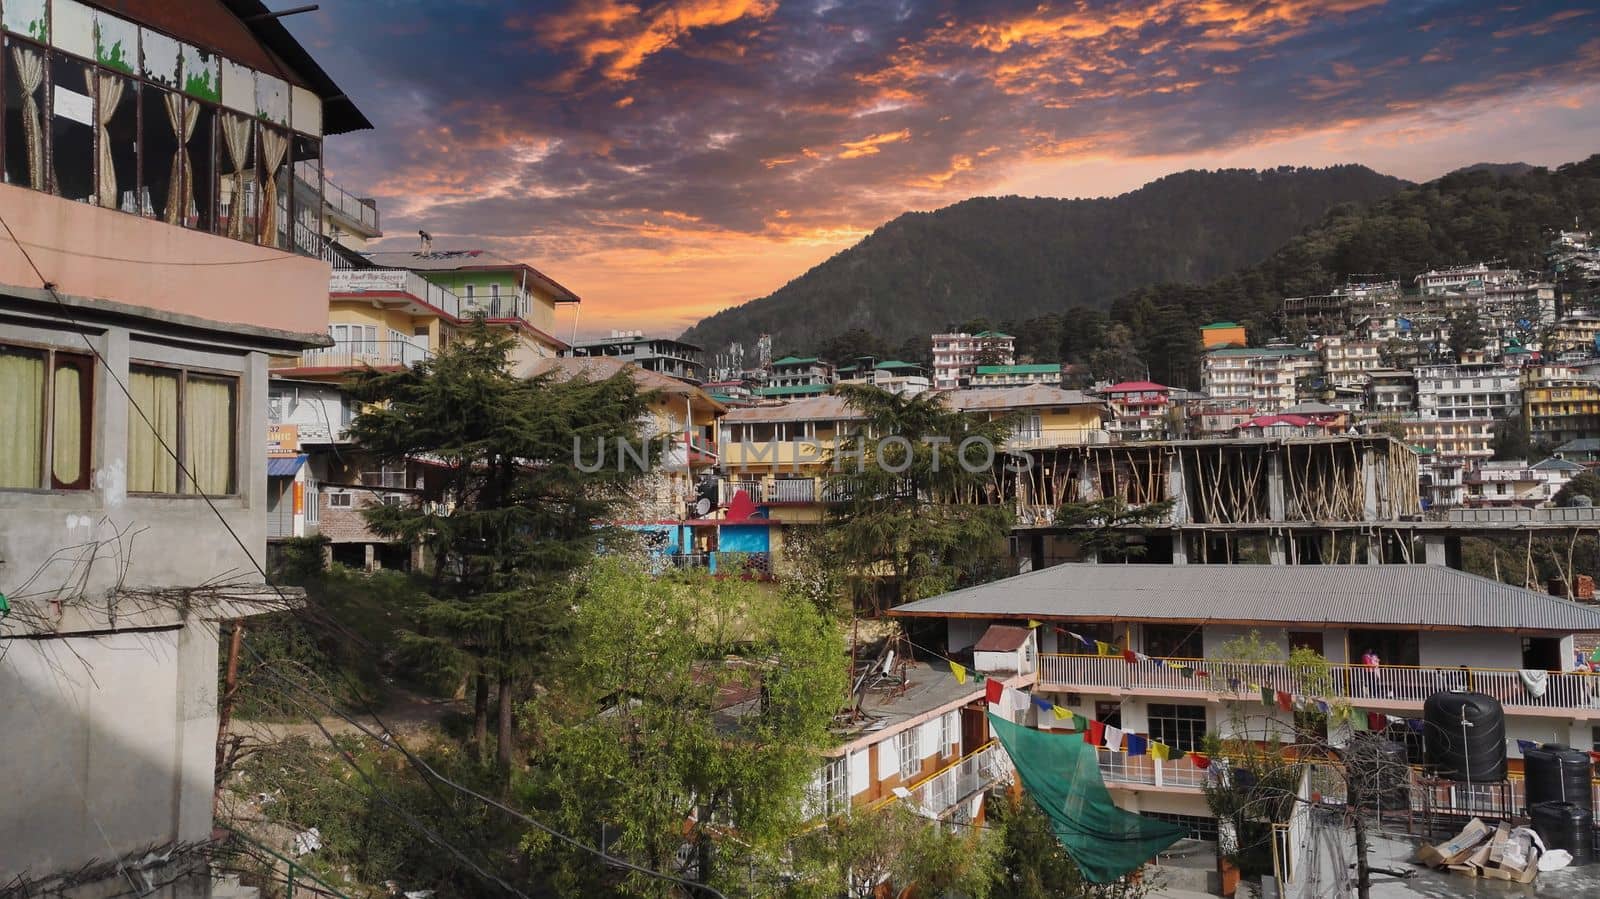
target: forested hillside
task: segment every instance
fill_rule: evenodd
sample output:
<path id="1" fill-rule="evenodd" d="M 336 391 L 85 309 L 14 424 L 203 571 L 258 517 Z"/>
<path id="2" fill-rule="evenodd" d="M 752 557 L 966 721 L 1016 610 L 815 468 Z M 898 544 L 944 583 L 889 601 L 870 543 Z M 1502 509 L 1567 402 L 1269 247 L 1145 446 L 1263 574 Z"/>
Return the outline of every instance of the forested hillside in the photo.
<path id="1" fill-rule="evenodd" d="M 1600 226 L 1600 159 L 1599 155 L 1555 169 L 1533 168 L 1519 174 L 1501 174 L 1499 168 L 1462 170 L 1425 184 L 1408 187 L 1368 207 L 1342 206 L 1331 211 L 1320 224 L 1293 238 L 1264 261 L 1200 286 L 1172 283 L 1137 289 L 1113 302 L 1106 318 L 1091 308 L 1063 308 L 1059 314 L 1013 325 L 1031 354 L 1054 355 L 1089 364 L 1098 376 L 1115 377 L 1147 371 L 1153 379 L 1178 386 L 1197 385 L 1200 325 L 1223 318 L 1247 324 L 1253 341 L 1280 333 L 1278 317 L 1282 297 L 1323 293 L 1353 274 L 1385 275 L 1407 281 L 1428 268 L 1498 259 L 1513 267 L 1542 269 L 1544 251 L 1553 229 Z"/>
<path id="2" fill-rule="evenodd" d="M 709 317 L 687 331 L 685 337 L 715 352 L 734 339 L 750 344 L 761 333 L 771 334 L 777 352 L 813 351 L 842 332 L 860 328 L 892 347 L 970 318 L 1019 319 L 1077 306 L 1102 309 L 1131 289 L 1167 282 L 1201 283 L 1260 260 L 1340 203 L 1366 203 L 1393 193 L 1405 183 L 1357 165 L 1317 169 L 1191 171 L 1167 176 L 1119 197 L 1083 200 L 1010 197 L 972 199 L 934 212 L 905 214 L 770 295 Z"/>

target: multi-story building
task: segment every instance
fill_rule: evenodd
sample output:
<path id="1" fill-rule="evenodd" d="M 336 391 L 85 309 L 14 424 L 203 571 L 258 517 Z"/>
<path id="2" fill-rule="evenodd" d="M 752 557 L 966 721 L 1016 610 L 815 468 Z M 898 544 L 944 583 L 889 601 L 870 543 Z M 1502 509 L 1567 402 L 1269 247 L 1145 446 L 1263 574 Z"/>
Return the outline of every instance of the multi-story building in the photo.
<path id="1" fill-rule="evenodd" d="M 973 388 L 997 388 L 1027 386 L 1037 384 L 1053 386 L 1062 386 L 1063 370 L 1060 363 L 1033 363 L 1009 365 L 977 365 L 968 379 L 967 386 Z"/>
<path id="2" fill-rule="evenodd" d="M 660 373 L 694 384 L 699 384 L 704 378 L 703 349 L 698 346 L 669 338 L 647 337 L 641 331 L 613 331 L 609 338 L 579 341 L 563 354 L 575 357 L 612 357 L 634 364 L 647 371 Z"/>
<path id="3" fill-rule="evenodd" d="M 1111 416 L 1106 429 L 1119 440 L 1166 439 L 1169 435 L 1169 414 L 1172 408 L 1170 400 L 1172 389 L 1149 381 L 1121 382 L 1091 391 L 1104 400 L 1111 410 Z"/>
<path id="4" fill-rule="evenodd" d="M 1487 461 L 1468 471 L 1464 479 L 1465 493 L 1463 502 L 1466 506 L 1480 508 L 1532 507 L 1550 504 L 1562 487 L 1585 468 L 1577 463 L 1557 458 L 1550 458 L 1531 465 L 1523 460 Z"/>
<path id="5" fill-rule="evenodd" d="M 1322 361 L 1323 375 L 1327 384 L 1338 386 L 1362 385 L 1366 383 L 1368 372 L 1382 367 L 1379 342 L 1373 341 L 1355 340 L 1339 336 L 1326 336 L 1316 343 Z"/>
<path id="6" fill-rule="evenodd" d="M 1453 461 L 1472 461 L 1488 459 L 1493 453 L 1492 446 L 1496 423 L 1493 419 L 1444 418 L 1428 419 L 1408 416 L 1398 420 L 1405 430 L 1405 441 L 1434 459 Z"/>
<path id="7" fill-rule="evenodd" d="M 832 365 L 815 357 L 803 357 L 789 356 L 773 361 L 767 383 L 756 391 L 759 397 L 774 399 L 783 399 L 825 393 L 835 381 L 836 375 Z"/>
<path id="8" fill-rule="evenodd" d="M 1297 383 L 1303 378 L 1315 377 L 1320 372 L 1320 357 L 1315 351 L 1299 347 L 1261 347 L 1257 348 L 1223 348 L 1206 353 L 1202 361 L 1202 391 L 1215 402 L 1252 406 L 1260 414 L 1277 412 L 1297 402 Z"/>
<path id="9" fill-rule="evenodd" d="M 1417 379 L 1413 371 L 1385 369 L 1373 369 L 1368 372 L 1365 390 L 1365 411 L 1380 417 L 1392 418 L 1407 415 L 1415 408 Z"/>
<path id="10" fill-rule="evenodd" d="M 0 590 L 11 606 L 0 625 L 0 753 L 6 760 L 4 815 L 0 815 L 0 880 L 6 891 L 37 895 L 109 895 L 134 891 L 158 897 L 207 896 L 218 722 L 219 623 L 291 605 L 297 599 L 264 583 L 267 524 L 268 361 L 326 343 L 328 271 L 321 172 L 324 138 L 371 126 L 351 101 L 261 3 L 101 3 L 15 1 L 0 8 L 4 45 L 0 87 L 7 99 L 0 159 L 0 219 L 11 233 L 0 252 L 0 395 L 5 396 L 0 456 Z"/>
<path id="11" fill-rule="evenodd" d="M 1118 565 L 1065 564 L 902 605 L 890 615 L 945 627 L 945 653 L 958 656 L 1001 628 L 1026 630 L 1039 644 L 1036 673 L 1009 677 L 1046 703 L 1170 748 L 1165 760 L 1126 752 L 1120 744 L 1098 749 L 1100 773 L 1120 808 L 1182 820 L 1201 833 L 1215 832 L 1204 793 L 1206 773 L 1188 752 L 1203 750 L 1203 738 L 1266 740 L 1295 733 L 1296 704 L 1318 699 L 1380 722 L 1384 735 L 1405 745 L 1413 765 L 1423 762 L 1423 740 L 1405 722 L 1423 718 L 1426 698 L 1441 690 L 1470 689 L 1497 697 L 1504 710 L 1510 768 L 1521 774 L 1520 740 L 1591 746 L 1592 686 L 1588 673 L 1568 673 L 1578 634 L 1600 628 L 1600 609 L 1435 565 L 1321 565 L 1315 572 L 1270 565 Z M 1327 659 L 1327 676 L 1314 685 L 1301 680 L 1287 660 L 1293 649 L 1310 649 Z M 1001 712 L 1033 728 L 1060 729 L 1074 726 L 1032 705 Z M 1426 790 L 1410 790 L 1411 801 L 1457 815 L 1462 785 L 1448 783 L 1444 798 L 1425 799 Z M 1270 646 L 1277 660 L 1240 659 L 1245 642 Z M 1336 715 L 1327 734 L 1336 745 L 1350 738 L 1354 726 Z M 1513 796 L 1494 810 L 1506 818 L 1520 810 Z M 1094 640 L 1113 646 L 1119 655 L 1096 655 Z M 1380 659 L 1376 667 L 1360 664 L 1368 652 Z M 1136 654 L 1132 663 L 1119 654 L 1124 648 Z"/>
<path id="12" fill-rule="evenodd" d="M 1283 311 L 1286 320 L 1306 325 L 1315 331 L 1337 332 L 1369 316 L 1391 313 L 1397 309 L 1402 299 L 1402 291 L 1398 281 L 1361 282 L 1352 280 L 1324 295 L 1284 298 Z"/>
<path id="13" fill-rule="evenodd" d="M 1104 402 L 1081 392 L 1052 386 L 1037 385 L 1026 387 L 955 390 L 945 394 L 945 402 L 952 409 L 982 415 L 992 419 L 1007 417 L 1017 421 L 1004 448 L 1014 450 L 1102 444 L 1110 442 L 1105 421 L 1110 412 Z"/>
<path id="14" fill-rule="evenodd" d="M 1416 409 L 1420 418 L 1447 418 L 1500 419 L 1516 411 L 1520 403 L 1521 393 L 1518 373 L 1497 364 L 1485 363 L 1429 366 L 1416 369 Z"/>
<path id="15" fill-rule="evenodd" d="M 415 272 L 427 282 L 459 298 L 459 315 L 462 319 L 481 315 L 490 326 L 511 333 L 517 341 L 511 357 L 515 374 L 526 375 L 539 359 L 554 357 L 569 346 L 555 336 L 558 306 L 579 303 L 579 296 L 527 263 L 511 260 L 485 250 L 434 250 L 429 247 L 417 252 L 385 251 L 362 254 L 360 267 Z"/>
<path id="16" fill-rule="evenodd" d="M 1600 381 L 1580 375 L 1569 366 L 1543 365 L 1524 368 L 1522 375 L 1522 408 L 1525 424 L 1532 439 L 1552 445 L 1600 434 Z"/>
<path id="17" fill-rule="evenodd" d="M 932 335 L 933 385 L 935 389 L 954 389 L 964 386 L 978 365 L 1015 365 L 1015 337 L 991 329 L 971 334 L 959 332 Z"/>
<path id="18" fill-rule="evenodd" d="M 1546 355 L 1568 351 L 1579 351 L 1591 356 L 1600 346 L 1600 313 L 1578 310 L 1563 315 L 1551 328 L 1543 345 Z"/>
<path id="19" fill-rule="evenodd" d="M 931 381 L 922 365 L 896 360 L 876 361 L 870 358 L 861 358 L 854 364 L 838 368 L 836 374 L 839 383 L 864 384 L 898 395 L 913 396 L 931 389 Z"/>
<path id="20" fill-rule="evenodd" d="M 1415 276 L 1414 283 L 1422 296 L 1437 296 L 1452 292 L 1479 291 L 1486 285 L 1523 281 L 1524 273 L 1515 269 L 1491 268 L 1489 263 L 1478 262 L 1471 264 L 1430 270 Z"/>

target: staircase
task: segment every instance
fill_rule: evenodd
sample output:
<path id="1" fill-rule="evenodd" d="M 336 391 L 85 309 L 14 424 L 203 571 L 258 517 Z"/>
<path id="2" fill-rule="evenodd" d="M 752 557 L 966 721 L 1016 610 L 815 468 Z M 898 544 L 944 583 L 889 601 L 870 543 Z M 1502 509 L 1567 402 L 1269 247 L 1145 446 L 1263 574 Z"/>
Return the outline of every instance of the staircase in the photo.
<path id="1" fill-rule="evenodd" d="M 213 875 L 211 883 L 210 895 L 211 899 L 259 899 L 260 893 L 259 889 L 241 885 L 238 876 L 233 874 Z"/>

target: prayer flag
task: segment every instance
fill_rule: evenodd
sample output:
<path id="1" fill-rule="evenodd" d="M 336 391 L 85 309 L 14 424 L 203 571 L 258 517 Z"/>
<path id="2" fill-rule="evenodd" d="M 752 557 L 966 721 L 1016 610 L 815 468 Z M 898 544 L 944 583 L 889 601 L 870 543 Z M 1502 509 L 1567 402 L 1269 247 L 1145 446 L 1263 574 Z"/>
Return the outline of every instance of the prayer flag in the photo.
<path id="1" fill-rule="evenodd" d="M 1209 768 L 1211 761 L 1207 755 L 1197 752 L 1189 752 L 1188 756 L 1196 767 L 1203 770 Z"/>
<path id="2" fill-rule="evenodd" d="M 1424 723 L 1423 719 L 1406 719 L 1406 724 L 1414 733 L 1421 734 L 1424 732 Z"/>
<path id="3" fill-rule="evenodd" d="M 1093 746 L 1099 746 L 1103 742 L 1105 725 L 1096 719 L 1095 721 L 1089 721 L 1087 727 L 1083 729 L 1084 738 L 1085 742 Z"/>
<path id="4" fill-rule="evenodd" d="M 986 682 L 986 701 L 991 705 L 998 705 L 1004 697 L 1005 686 L 1000 680 L 991 678 Z"/>
<path id="5" fill-rule="evenodd" d="M 1031 629 L 1040 627 L 1041 625 L 1040 621 L 1030 619 L 1027 623 L 1027 627 Z"/>
<path id="6" fill-rule="evenodd" d="M 1097 654 L 1103 656 L 1113 656 L 1118 654 L 1115 647 L 1103 641 L 1096 640 L 1095 645 Z"/>
<path id="7" fill-rule="evenodd" d="M 950 669 L 959 684 L 965 684 L 967 677 L 967 669 L 963 666 L 953 661 L 949 662 Z"/>
<path id="8" fill-rule="evenodd" d="M 1072 717 L 1073 725 L 1074 729 L 1082 731 L 1088 729 L 1089 721 L 1085 716 L 1074 713 Z"/>
<path id="9" fill-rule="evenodd" d="M 1149 741 L 1147 737 L 1137 734 L 1127 734 L 1127 752 L 1130 757 L 1146 755 L 1149 745 Z"/>
<path id="10" fill-rule="evenodd" d="M 1170 748 L 1166 745 L 1158 741 L 1151 741 L 1149 748 L 1149 754 L 1155 761 L 1166 761 L 1169 759 Z"/>
<path id="11" fill-rule="evenodd" d="M 1369 726 L 1368 717 L 1366 713 L 1357 710 L 1351 712 L 1349 718 L 1351 727 L 1353 731 L 1369 731 Z"/>
<path id="12" fill-rule="evenodd" d="M 1125 661 L 1130 664 L 1134 664 L 1138 661 L 1136 653 L 1130 649 L 1124 649 L 1122 652 L 1122 656 Z"/>
<path id="13" fill-rule="evenodd" d="M 1377 712 L 1368 712 L 1367 715 L 1369 731 L 1382 731 L 1386 729 L 1388 725 L 1387 716 Z"/>
<path id="14" fill-rule="evenodd" d="M 1056 720 L 1067 720 L 1074 717 L 1073 712 L 1058 705 L 1051 704 L 1051 712 Z"/>
<path id="15" fill-rule="evenodd" d="M 1269 686 L 1259 686 L 1262 704 L 1269 707 L 1275 705 L 1275 697 L 1274 692 Z"/>
<path id="16" fill-rule="evenodd" d="M 1279 709 L 1288 712 L 1293 711 L 1294 707 L 1293 696 L 1287 692 L 1279 691 L 1275 692 L 1276 703 Z"/>
<path id="17" fill-rule="evenodd" d="M 1521 739 L 1517 739 L 1517 744 L 1519 751 L 1524 754 L 1537 748 L 1535 741 Z"/>
<path id="18" fill-rule="evenodd" d="M 1048 700 L 1036 697 L 1032 701 L 1037 707 L 1043 711 L 1051 711 L 1055 705 Z"/>
<path id="19" fill-rule="evenodd" d="M 1114 751 L 1121 751 L 1124 733 L 1122 729 L 1111 725 L 1105 725 L 1103 729 L 1105 747 Z"/>

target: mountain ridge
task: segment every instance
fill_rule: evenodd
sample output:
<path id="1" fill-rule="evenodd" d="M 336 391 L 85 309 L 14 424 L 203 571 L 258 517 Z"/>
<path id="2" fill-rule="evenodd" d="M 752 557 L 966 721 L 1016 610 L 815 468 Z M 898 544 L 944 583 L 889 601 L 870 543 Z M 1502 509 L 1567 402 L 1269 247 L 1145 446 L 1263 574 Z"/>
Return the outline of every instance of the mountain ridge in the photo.
<path id="1" fill-rule="evenodd" d="M 1261 260 L 1341 203 L 1368 203 L 1406 187 L 1408 182 L 1354 164 L 1319 168 L 1189 170 L 1170 174 L 1115 197 L 1083 199 L 1008 196 L 971 198 L 934 211 L 905 213 L 769 294 L 708 316 L 684 332 L 683 338 L 716 353 L 734 339 L 749 344 L 761 333 L 772 334 L 775 352 L 811 351 L 851 328 L 872 332 L 892 346 L 977 316 L 1013 320 L 1080 304 L 1102 309 L 1130 291 L 1157 284 L 1202 283 Z"/>

